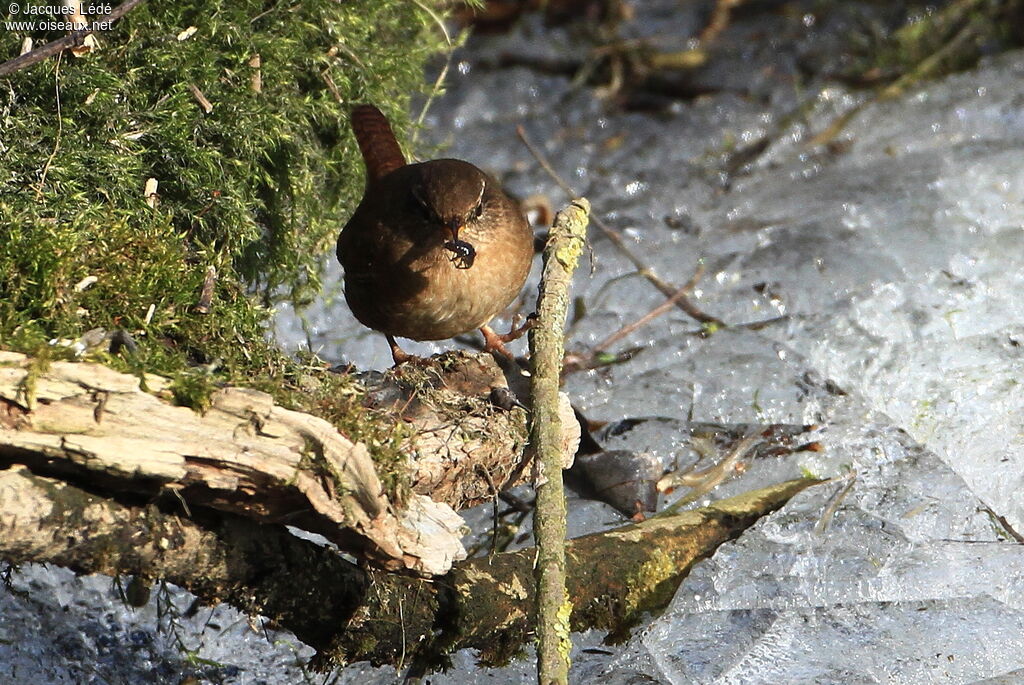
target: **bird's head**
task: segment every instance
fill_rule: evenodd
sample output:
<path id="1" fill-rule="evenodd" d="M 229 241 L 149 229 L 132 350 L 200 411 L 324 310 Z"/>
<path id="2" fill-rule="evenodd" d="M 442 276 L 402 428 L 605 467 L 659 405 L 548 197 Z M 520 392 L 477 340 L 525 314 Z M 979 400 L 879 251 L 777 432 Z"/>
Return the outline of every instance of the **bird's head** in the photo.
<path id="1" fill-rule="evenodd" d="M 482 227 L 481 220 L 486 210 L 485 197 L 488 181 L 487 176 L 474 165 L 459 160 L 440 159 L 418 165 L 420 173 L 411 187 L 412 199 L 425 220 L 440 231 L 446 249 L 452 253 L 452 261 L 460 268 L 471 268 L 476 253 L 472 243 L 460 237 L 460 233 L 476 234 Z"/>

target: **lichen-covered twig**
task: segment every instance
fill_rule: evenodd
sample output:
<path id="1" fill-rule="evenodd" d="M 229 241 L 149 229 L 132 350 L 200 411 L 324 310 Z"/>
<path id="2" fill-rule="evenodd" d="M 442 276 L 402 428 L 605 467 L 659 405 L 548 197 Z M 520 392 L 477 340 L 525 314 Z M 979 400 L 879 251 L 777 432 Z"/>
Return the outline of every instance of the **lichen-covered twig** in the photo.
<path id="1" fill-rule="evenodd" d="M 567 683 L 570 643 L 569 617 L 573 608 L 567 599 L 565 580 L 565 506 L 562 475 L 564 461 L 559 403 L 559 388 L 564 346 L 564 329 L 569 300 L 569 284 L 583 247 L 590 206 L 586 199 L 579 198 L 556 216 L 544 253 L 544 265 L 537 308 L 538 320 L 530 332 L 532 417 L 531 436 L 544 482 L 538 485 L 535 515 L 535 532 L 538 546 L 537 565 L 538 610 L 538 674 L 540 683 Z"/>

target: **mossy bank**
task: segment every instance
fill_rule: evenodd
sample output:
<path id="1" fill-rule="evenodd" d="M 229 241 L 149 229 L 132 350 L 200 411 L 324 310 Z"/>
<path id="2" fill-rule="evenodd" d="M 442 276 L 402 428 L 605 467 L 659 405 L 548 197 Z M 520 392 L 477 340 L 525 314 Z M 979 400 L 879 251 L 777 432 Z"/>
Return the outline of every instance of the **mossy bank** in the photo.
<path id="1" fill-rule="evenodd" d="M 409 97 L 425 89 L 424 63 L 447 45 L 427 2 L 310 0 L 302 3 L 268 3 L 251 0 L 226 4 L 197 2 L 142 3 L 98 37 L 99 48 L 80 58 L 66 52 L 0 80 L 0 347 L 43 356 L 68 356 L 72 351 L 50 345 L 53 339 L 77 340 L 90 330 L 125 331 L 136 344 L 112 355 L 103 344 L 91 354 L 122 370 L 153 372 L 175 377 L 178 400 L 201 408 L 205 389 L 223 383 L 255 385 L 287 405 L 308 409 L 334 394 L 329 386 L 351 382 L 286 357 L 266 337 L 274 297 L 308 298 L 317 291 L 320 265 L 363 189 L 358 150 L 346 129 L 347 111 L 355 101 L 375 102 L 395 121 L 398 132 L 407 131 Z M 0 62 L 18 56 L 27 37 L 37 45 L 61 37 L 62 33 L 0 31 Z M 197 307 L 211 266 L 216 272 L 208 314 Z M 25 19 L 30 3 L 21 3 L 18 13 L 0 19 Z"/>

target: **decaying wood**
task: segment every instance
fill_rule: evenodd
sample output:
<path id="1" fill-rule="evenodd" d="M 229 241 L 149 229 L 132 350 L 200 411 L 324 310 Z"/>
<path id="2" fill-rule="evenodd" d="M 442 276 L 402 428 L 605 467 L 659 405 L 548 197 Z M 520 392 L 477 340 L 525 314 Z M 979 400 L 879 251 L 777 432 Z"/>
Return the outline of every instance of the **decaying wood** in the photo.
<path id="1" fill-rule="evenodd" d="M 383 565 L 424 575 L 443 572 L 462 551 L 455 528 L 460 521 L 448 506 L 414 494 L 405 510 L 388 501 L 364 445 L 349 441 L 325 421 L 275 406 L 265 394 L 236 388 L 219 390 L 205 415 L 171 405 L 159 396 L 165 380 L 146 376 L 147 393 L 139 388 L 139 379 L 96 364 L 55 362 L 44 368 L 17 354 L 0 351 L 0 557 L 6 561 L 55 563 L 84 573 L 129 574 L 168 580 L 211 602 L 225 601 L 244 611 L 264 614 L 317 650 L 326 665 L 366 659 L 381 663 L 421 660 L 427 668 L 453 648 L 476 647 L 490 662 L 508 658 L 531 639 L 534 624 L 533 549 L 456 563 L 447 574 L 432 580 L 351 565 L 329 547 L 294 537 L 282 522 L 316 532 Z M 572 541 L 566 555 L 573 628 L 594 627 L 621 633 L 643 613 L 664 606 L 691 565 L 808 484 L 795 481 L 712 506 Z M 525 434 L 523 410 L 497 410 L 478 398 L 483 387 L 501 383 L 501 376 L 471 373 L 474 356 L 459 353 L 434 370 L 411 369 L 393 373 L 370 393 L 379 406 L 400 406 L 404 420 L 426 424 L 444 417 L 441 462 L 475 458 L 486 451 L 471 435 L 490 421 L 521 445 Z M 473 419 L 486 417 L 485 423 L 453 421 L 448 403 Z M 473 475 L 467 463 L 459 465 L 468 480 Z M 428 450 L 426 443 L 411 444 L 410 450 Z M 466 494 L 438 485 L 457 498 Z"/>
<path id="2" fill-rule="evenodd" d="M 225 601 L 245 611 L 273 616 L 305 642 L 313 646 L 327 644 L 362 603 L 372 578 L 329 548 L 319 546 L 293 536 L 282 526 L 267 526 L 229 514 L 208 510 L 194 511 L 191 517 L 176 515 L 155 504 L 139 505 L 96 495 L 62 481 L 34 474 L 25 466 L 16 464 L 0 472 L 0 557 L 8 561 L 53 563 L 81 573 L 129 574 L 162 579 L 181 585 L 211 603 Z"/>
<path id="3" fill-rule="evenodd" d="M 377 380 L 365 379 L 374 407 L 387 407 L 409 426 L 410 437 L 402 448 L 410 454 L 410 477 L 412 490 L 460 510 L 493 499 L 495 492 L 526 481 L 530 475 L 530 455 L 524 452 L 527 440 L 525 411 L 519 407 L 508 411 L 494 406 L 487 399 L 494 388 L 507 388 L 506 377 L 490 355 L 453 350 L 435 358 L 430 366 L 404 366 L 384 374 Z"/>
<path id="4" fill-rule="evenodd" d="M 477 648 L 483 664 L 505 663 L 535 639 L 536 595 L 533 581 L 536 549 L 527 549 L 457 562 L 448 576 L 429 582 L 386 584 L 372 598 L 325 655 L 341 663 L 366 659 L 379 663 L 437 659 L 454 649 Z M 572 607 L 571 630 L 600 629 L 622 639 L 648 612 L 656 612 L 667 606 L 694 563 L 712 554 L 721 544 L 736 537 L 763 516 L 783 506 L 792 497 L 818 481 L 801 479 L 763 488 L 697 509 L 571 540 L 566 545 L 568 599 Z"/>
<path id="5" fill-rule="evenodd" d="M 431 365 L 390 371 L 377 380 L 366 379 L 374 407 L 387 406 L 411 428 L 411 435 L 402 448 L 410 454 L 410 475 L 412 491 L 449 504 L 457 511 L 492 500 L 499 491 L 532 480 L 535 453 L 528 443 L 524 408 L 500 409 L 486 399 L 494 389 L 508 387 L 521 402 L 529 402 L 529 379 L 514 362 L 502 371 L 490 355 L 453 350 L 434 358 Z M 559 392 L 560 445 L 564 468 L 571 466 L 581 438 L 581 430 L 568 396 Z"/>
<path id="6" fill-rule="evenodd" d="M 525 419 L 522 410 L 504 412 L 441 382 L 444 392 L 431 392 L 430 383 L 419 383 L 407 397 L 397 391 L 392 404 L 416 415 L 403 417 L 414 425 L 408 445 L 416 490 L 401 507 L 388 500 L 366 446 L 349 440 L 323 419 L 277 407 L 267 394 L 248 389 L 224 388 L 214 394 L 210 409 L 201 415 L 140 389 L 138 378 L 92 363 L 55 362 L 41 372 L 23 355 L 0 351 L 0 458 L 5 464 L 24 463 L 35 473 L 86 482 L 93 493 L 130 494 L 144 501 L 171 496 L 185 513 L 204 507 L 243 516 L 262 523 L 287 524 L 322 535 L 344 548 L 355 551 L 385 568 L 434 575 L 446 572 L 454 560 L 465 556 L 458 534 L 463 520 L 440 497 L 449 496 L 458 507 L 466 503 L 466 491 L 446 485 L 441 469 L 456 464 L 469 472 L 481 468 L 507 471 L 490 481 L 504 485 L 522 470 Z M 452 413 L 444 413 L 444 401 L 476 407 L 476 414 Z M 479 473 L 471 478 L 481 500 L 487 497 L 488 480 Z M 158 392 L 167 383 L 162 378 L 146 377 L 147 389 Z M 497 434 L 496 445 L 487 441 Z"/>
<path id="7" fill-rule="evenodd" d="M 60 480 L 36 475 L 23 465 L 0 470 L 0 558 L 53 563 L 81 572 L 126 573 L 165 578 L 212 602 L 225 601 L 245 611 L 262 613 L 318 651 L 327 664 L 368 659 L 382 664 L 426 660 L 425 668 L 446 651 L 466 647 L 478 648 L 485 662 L 497 662 L 512 656 L 532 638 L 534 602 L 532 549 L 458 562 L 447 576 L 431 580 L 356 568 L 330 549 L 290 535 L 284 527 L 260 525 L 234 515 L 205 510 L 184 518 L 152 504 L 143 507 L 92 494 Z M 707 507 L 573 540 L 567 547 L 569 594 L 574 607 L 571 626 L 576 630 L 591 627 L 622 634 L 646 613 L 665 607 L 691 565 L 814 482 L 804 480 L 788 482 L 722 501 Z"/>

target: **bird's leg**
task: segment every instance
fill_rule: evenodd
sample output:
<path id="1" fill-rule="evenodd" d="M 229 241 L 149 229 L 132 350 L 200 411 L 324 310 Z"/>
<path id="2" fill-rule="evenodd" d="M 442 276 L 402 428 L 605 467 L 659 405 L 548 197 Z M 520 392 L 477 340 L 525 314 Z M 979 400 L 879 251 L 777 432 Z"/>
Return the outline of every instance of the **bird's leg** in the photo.
<path id="1" fill-rule="evenodd" d="M 415 355 L 408 354 L 399 346 L 394 337 L 388 334 L 384 334 L 389 344 L 395 365 L 396 366 L 418 359 Z"/>
<path id="2" fill-rule="evenodd" d="M 494 332 L 489 325 L 484 325 L 479 329 L 483 335 L 485 340 L 484 352 L 497 352 L 511 360 L 515 358 L 504 345 L 504 337 Z"/>
<path id="3" fill-rule="evenodd" d="M 484 352 L 497 352 L 510 359 L 514 359 L 514 356 L 505 348 L 504 343 L 510 342 L 516 340 L 524 335 L 528 330 L 534 326 L 537 320 L 536 314 L 530 314 L 522 325 L 517 326 L 514 320 L 509 332 L 503 335 L 499 335 L 488 325 L 481 326 L 480 330 L 485 339 Z"/>

